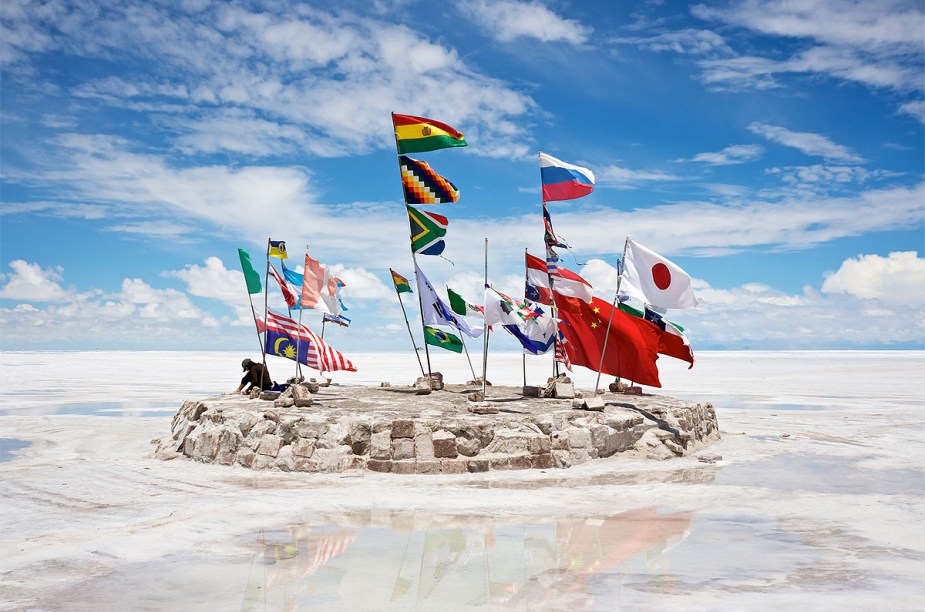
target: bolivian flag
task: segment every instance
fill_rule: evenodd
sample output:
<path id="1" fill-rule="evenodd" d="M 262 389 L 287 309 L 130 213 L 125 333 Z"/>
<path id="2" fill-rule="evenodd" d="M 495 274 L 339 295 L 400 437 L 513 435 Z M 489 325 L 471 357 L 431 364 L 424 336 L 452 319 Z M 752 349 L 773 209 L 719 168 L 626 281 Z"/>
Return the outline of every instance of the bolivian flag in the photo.
<path id="1" fill-rule="evenodd" d="M 468 146 L 463 133 L 448 125 L 439 121 L 421 117 L 392 113 L 395 136 L 399 154 L 426 152 L 446 148 Z"/>

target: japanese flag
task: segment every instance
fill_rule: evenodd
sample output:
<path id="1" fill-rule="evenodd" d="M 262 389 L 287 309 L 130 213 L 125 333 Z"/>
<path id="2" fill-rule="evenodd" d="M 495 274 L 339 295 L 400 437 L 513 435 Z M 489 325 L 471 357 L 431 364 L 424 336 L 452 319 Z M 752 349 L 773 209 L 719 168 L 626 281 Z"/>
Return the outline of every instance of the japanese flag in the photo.
<path id="1" fill-rule="evenodd" d="M 683 269 L 657 253 L 633 241 L 628 239 L 622 279 L 619 294 L 637 299 L 656 307 L 682 309 L 695 307 L 698 303 L 691 286 L 691 278 Z"/>

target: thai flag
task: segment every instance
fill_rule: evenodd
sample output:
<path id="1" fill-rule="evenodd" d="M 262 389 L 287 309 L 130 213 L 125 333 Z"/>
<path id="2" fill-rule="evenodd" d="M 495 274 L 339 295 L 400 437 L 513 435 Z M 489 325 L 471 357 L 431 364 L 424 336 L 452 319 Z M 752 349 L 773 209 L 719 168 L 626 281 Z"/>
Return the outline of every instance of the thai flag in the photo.
<path id="1" fill-rule="evenodd" d="M 586 168 L 569 164 L 558 159 L 543 153 L 539 153 L 543 201 L 566 200 L 582 197 L 592 192 L 595 179 L 593 172 Z"/>

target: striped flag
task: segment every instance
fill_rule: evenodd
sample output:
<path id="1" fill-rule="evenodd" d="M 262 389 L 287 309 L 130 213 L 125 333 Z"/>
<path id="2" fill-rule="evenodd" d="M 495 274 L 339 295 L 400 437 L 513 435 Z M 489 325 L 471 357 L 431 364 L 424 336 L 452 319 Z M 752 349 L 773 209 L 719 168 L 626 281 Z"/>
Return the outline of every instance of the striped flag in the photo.
<path id="1" fill-rule="evenodd" d="M 406 203 L 418 205 L 423 204 L 436 204 L 457 202 L 459 198 L 459 191 L 450 181 L 437 173 L 426 163 L 403 155 L 399 156 L 402 182 Z"/>
<path id="2" fill-rule="evenodd" d="M 301 326 L 292 319 L 276 313 L 270 310 L 267 316 L 267 352 L 276 355 L 291 359 L 295 358 L 292 344 L 296 345 L 300 351 L 298 355 L 300 361 L 311 368 L 323 371 L 335 371 L 339 370 L 356 371 L 356 367 L 338 351 L 326 344 L 320 337 L 303 325 Z M 275 339 L 271 344 L 271 336 Z"/>
<path id="3" fill-rule="evenodd" d="M 555 345 L 555 360 L 563 365 L 569 372 L 573 372 L 568 355 L 565 349 L 566 340 L 560 331 L 560 336 Z"/>
<path id="4" fill-rule="evenodd" d="M 272 275 L 276 280 L 280 287 L 287 305 L 291 308 L 295 307 L 298 303 L 299 299 L 293 291 L 286 279 L 276 270 L 274 266 L 270 265 L 269 267 Z"/>

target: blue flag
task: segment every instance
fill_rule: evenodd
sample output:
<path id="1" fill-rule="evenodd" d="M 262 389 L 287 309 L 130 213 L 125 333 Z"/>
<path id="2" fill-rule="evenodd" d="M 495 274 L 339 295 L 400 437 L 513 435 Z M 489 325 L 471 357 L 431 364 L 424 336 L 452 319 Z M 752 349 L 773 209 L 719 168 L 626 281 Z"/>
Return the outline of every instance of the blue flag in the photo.
<path id="1" fill-rule="evenodd" d="M 306 340 L 298 341 L 292 338 L 287 334 L 271 329 L 266 329 L 265 349 L 267 354 L 279 356 L 288 359 L 293 360 L 303 364 L 308 365 L 308 350 L 311 342 Z"/>

